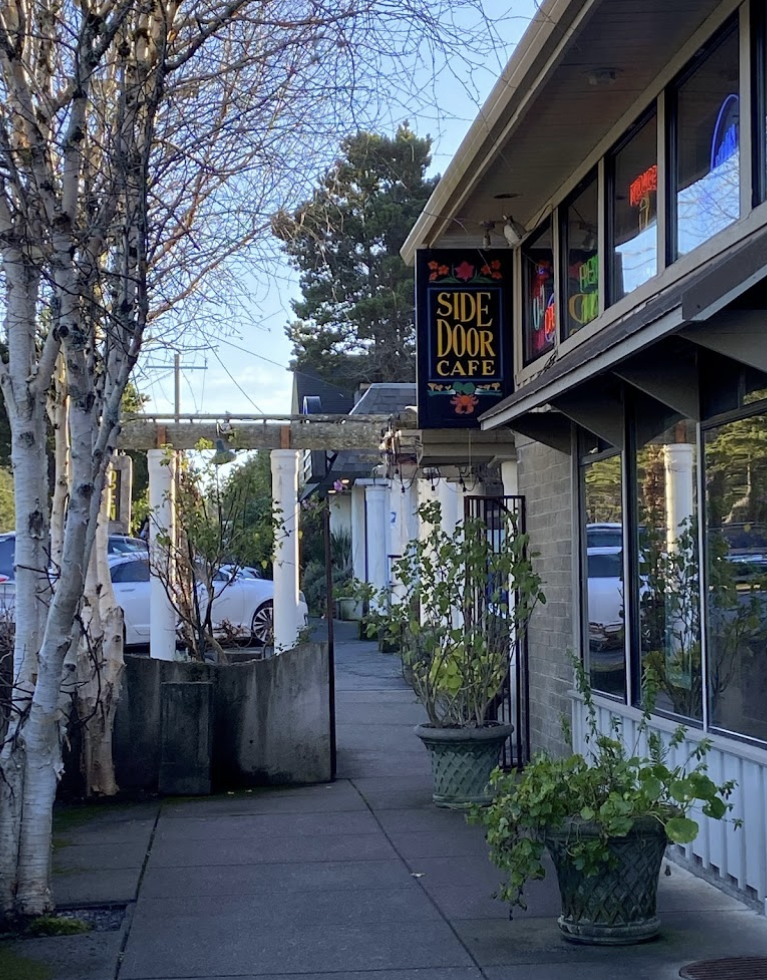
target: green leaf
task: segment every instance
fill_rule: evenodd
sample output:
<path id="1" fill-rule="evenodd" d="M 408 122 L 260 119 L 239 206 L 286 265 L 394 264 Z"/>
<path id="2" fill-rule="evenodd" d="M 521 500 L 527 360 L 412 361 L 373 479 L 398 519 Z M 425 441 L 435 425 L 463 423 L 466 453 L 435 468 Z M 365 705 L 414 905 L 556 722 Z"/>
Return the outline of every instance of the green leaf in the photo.
<path id="1" fill-rule="evenodd" d="M 720 798 L 716 797 L 708 801 L 702 808 L 705 815 L 714 819 L 722 819 L 728 811 L 727 806 Z"/>
<path id="2" fill-rule="evenodd" d="M 667 836 L 675 843 L 682 844 L 690 843 L 697 837 L 699 829 L 698 823 L 689 818 L 680 816 L 671 818 L 665 824 Z"/>

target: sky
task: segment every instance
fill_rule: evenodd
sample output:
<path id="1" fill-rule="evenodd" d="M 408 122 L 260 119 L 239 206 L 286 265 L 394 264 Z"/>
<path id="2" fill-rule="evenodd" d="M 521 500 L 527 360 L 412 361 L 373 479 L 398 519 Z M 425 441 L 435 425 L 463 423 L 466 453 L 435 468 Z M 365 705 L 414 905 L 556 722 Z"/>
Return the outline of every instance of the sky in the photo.
<path id="1" fill-rule="evenodd" d="M 180 350 L 180 413 L 185 414 L 289 414 L 291 407 L 292 376 L 288 368 L 292 350 L 283 330 L 293 318 L 290 302 L 299 296 L 297 277 L 287 263 L 278 261 L 266 276 L 254 284 L 247 330 L 217 339 L 209 349 Z M 486 13 L 493 17 L 502 5 L 505 16 L 498 28 L 505 49 L 489 57 L 486 64 L 469 75 L 462 72 L 458 62 L 438 79 L 440 110 L 430 105 L 419 111 L 402 111 L 400 117 L 393 116 L 378 131 L 393 135 L 399 122 L 407 120 L 418 136 L 430 135 L 433 141 L 431 175 L 444 172 L 536 10 L 536 0 L 483 0 Z M 173 413 L 175 390 L 172 352 L 165 349 L 154 351 L 149 348 L 133 377 L 140 392 L 149 398 L 145 412 Z M 434 84 L 424 67 L 425 91 Z M 254 329 L 253 322 L 259 322 L 261 329 Z"/>

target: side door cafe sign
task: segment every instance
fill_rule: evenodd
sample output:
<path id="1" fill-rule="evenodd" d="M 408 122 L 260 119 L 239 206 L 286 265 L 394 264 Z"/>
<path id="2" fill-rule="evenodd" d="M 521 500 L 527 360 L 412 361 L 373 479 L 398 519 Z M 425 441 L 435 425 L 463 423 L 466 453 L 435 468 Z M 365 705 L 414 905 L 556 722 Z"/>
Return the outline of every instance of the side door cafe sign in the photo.
<path id="1" fill-rule="evenodd" d="M 511 339 L 510 335 L 511 311 L 512 250 L 480 250 L 474 249 L 418 250 L 416 262 L 416 311 L 418 422 L 419 428 L 479 428 L 478 417 L 512 391 Z"/>

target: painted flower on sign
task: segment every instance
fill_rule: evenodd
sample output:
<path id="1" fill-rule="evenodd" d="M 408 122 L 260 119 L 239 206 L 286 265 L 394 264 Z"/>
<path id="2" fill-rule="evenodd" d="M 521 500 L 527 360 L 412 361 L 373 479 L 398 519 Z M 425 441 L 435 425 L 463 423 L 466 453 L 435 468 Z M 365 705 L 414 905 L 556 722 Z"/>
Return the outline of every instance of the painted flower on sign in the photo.
<path id="1" fill-rule="evenodd" d="M 475 267 L 468 262 L 464 260 L 460 265 L 455 268 L 455 277 L 464 281 L 468 281 L 474 277 Z"/>
<path id="2" fill-rule="evenodd" d="M 455 394 L 451 400 L 451 404 L 454 406 L 456 414 L 473 414 L 476 406 L 480 400 L 473 394 Z"/>

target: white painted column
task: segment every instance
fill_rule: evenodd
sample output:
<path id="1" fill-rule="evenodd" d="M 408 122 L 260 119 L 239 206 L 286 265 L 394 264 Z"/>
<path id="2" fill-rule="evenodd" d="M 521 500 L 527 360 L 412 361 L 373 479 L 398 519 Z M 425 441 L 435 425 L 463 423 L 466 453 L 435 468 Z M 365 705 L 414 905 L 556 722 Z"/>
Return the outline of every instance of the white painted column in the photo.
<path id="1" fill-rule="evenodd" d="M 473 483 L 470 487 L 456 479 L 448 479 L 440 482 L 439 491 L 439 497 L 442 508 L 442 529 L 448 536 L 453 536 L 456 525 L 464 520 L 465 497 L 483 494 L 484 489 L 481 483 Z"/>
<path id="2" fill-rule="evenodd" d="M 410 541 L 414 534 L 417 538 L 417 527 L 414 523 L 413 516 L 413 496 L 411 483 L 398 479 L 392 479 L 389 491 L 390 532 L 389 547 L 389 571 L 392 576 L 392 585 L 394 596 L 399 600 L 402 596 L 402 590 L 398 579 L 392 573 L 392 567 L 397 560 L 405 555 Z"/>
<path id="3" fill-rule="evenodd" d="M 371 481 L 365 488 L 367 534 L 368 580 L 376 589 L 382 589 L 388 586 L 388 544 L 389 540 L 388 527 L 389 522 L 388 501 L 388 484 L 384 481 Z"/>
<path id="4" fill-rule="evenodd" d="M 416 484 L 417 508 L 420 508 L 423 504 L 431 502 L 439 499 L 439 480 L 432 481 L 423 478 L 418 480 Z M 422 540 L 429 535 L 430 525 L 426 524 L 419 519 L 418 522 L 418 538 Z"/>
<path id="5" fill-rule="evenodd" d="M 355 484 L 351 491 L 351 521 L 353 573 L 356 579 L 362 582 L 366 581 L 366 526 L 365 503 L 365 486 Z"/>
<path id="6" fill-rule="evenodd" d="M 509 496 L 519 496 L 518 464 L 516 460 L 504 460 L 501 464 L 500 469 L 504 495 Z"/>
<path id="7" fill-rule="evenodd" d="M 394 479 L 391 483 L 389 490 L 390 531 L 390 555 L 402 556 L 405 552 L 410 536 L 412 504 L 410 490 L 408 486 L 399 480 Z"/>
<path id="8" fill-rule="evenodd" d="M 149 545 L 152 568 L 159 573 L 151 575 L 150 584 L 150 658 L 173 661 L 176 657 L 176 635 L 177 615 L 168 595 L 166 584 L 172 582 L 175 572 L 171 558 L 171 550 L 157 539 L 165 536 L 175 542 L 175 482 L 176 458 L 160 448 L 147 451 L 148 469 L 150 520 L 149 527 Z"/>
<path id="9" fill-rule="evenodd" d="M 276 527 L 273 569 L 274 593 L 274 652 L 282 652 L 294 648 L 298 637 L 299 530 L 298 480 L 300 453 L 294 450 L 281 449 L 271 451 L 273 509 L 278 523 Z"/>
<path id="10" fill-rule="evenodd" d="M 673 551 L 683 526 L 689 529 L 689 523 L 694 511 L 694 445 L 685 443 L 663 445 L 663 453 L 665 476 L 665 489 L 667 520 L 667 544 L 669 552 Z"/>

